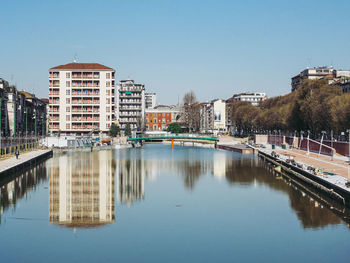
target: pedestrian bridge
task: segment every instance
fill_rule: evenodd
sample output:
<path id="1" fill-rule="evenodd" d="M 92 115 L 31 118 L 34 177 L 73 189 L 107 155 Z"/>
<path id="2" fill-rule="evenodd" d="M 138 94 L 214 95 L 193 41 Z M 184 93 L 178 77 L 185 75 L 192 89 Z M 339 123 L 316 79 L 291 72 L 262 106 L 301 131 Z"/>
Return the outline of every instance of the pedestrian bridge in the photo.
<path id="1" fill-rule="evenodd" d="M 159 136 L 155 135 L 157 136 L 145 136 L 133 138 L 128 138 L 127 140 L 128 142 L 157 141 L 169 140 L 176 141 L 190 142 L 209 143 L 215 143 L 219 141 L 220 140 L 216 137 L 212 137 L 194 136 L 181 136 L 177 135 L 171 136 Z"/>

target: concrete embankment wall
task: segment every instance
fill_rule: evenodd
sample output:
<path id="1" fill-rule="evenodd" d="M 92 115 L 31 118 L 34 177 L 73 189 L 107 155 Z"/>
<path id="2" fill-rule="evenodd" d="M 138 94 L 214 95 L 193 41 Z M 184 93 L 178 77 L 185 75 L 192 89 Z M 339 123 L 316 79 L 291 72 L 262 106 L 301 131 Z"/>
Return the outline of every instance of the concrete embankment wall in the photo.
<path id="1" fill-rule="evenodd" d="M 310 186 L 316 189 L 320 192 L 330 197 L 346 207 L 350 208 L 350 192 L 343 189 L 319 177 L 315 176 L 304 170 L 287 163 L 281 160 L 277 159 L 266 153 L 259 151 L 259 156 L 264 160 L 276 166 L 280 166 L 283 172 L 286 173 L 293 178 L 297 180 L 301 181 L 305 184 Z"/>

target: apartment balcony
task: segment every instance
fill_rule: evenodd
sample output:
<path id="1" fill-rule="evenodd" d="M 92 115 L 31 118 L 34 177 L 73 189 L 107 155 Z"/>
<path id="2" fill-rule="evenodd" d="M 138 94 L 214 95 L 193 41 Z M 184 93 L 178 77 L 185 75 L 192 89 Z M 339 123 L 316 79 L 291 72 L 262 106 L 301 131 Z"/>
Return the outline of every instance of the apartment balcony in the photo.
<path id="1" fill-rule="evenodd" d="M 137 120 L 125 120 L 121 119 L 120 118 L 119 123 L 137 123 Z"/>
<path id="2" fill-rule="evenodd" d="M 94 113 L 98 113 L 100 112 L 99 109 L 72 109 L 73 114 L 74 113 L 89 114 Z"/>
<path id="3" fill-rule="evenodd" d="M 123 111 L 141 111 L 142 110 L 141 107 L 125 107 L 122 106 L 118 108 L 120 109 L 118 110 Z"/>
<path id="4" fill-rule="evenodd" d="M 72 87 L 78 87 L 78 88 L 82 87 L 95 88 L 100 87 L 100 85 L 99 81 L 90 82 L 80 81 L 72 81 Z"/>
<path id="5" fill-rule="evenodd" d="M 100 101 L 94 100 L 96 101 L 82 100 L 72 100 L 72 104 L 75 105 L 75 104 L 82 105 L 89 105 L 93 104 L 98 105 L 100 104 Z"/>
<path id="6" fill-rule="evenodd" d="M 72 121 L 77 122 L 99 122 L 100 120 L 100 118 L 83 117 L 82 117 L 75 117 L 77 118 L 72 118 Z"/>
<path id="7" fill-rule="evenodd" d="M 99 125 L 94 125 L 90 124 L 92 125 L 72 125 L 72 130 L 87 130 L 98 129 L 99 127 Z"/>
<path id="8" fill-rule="evenodd" d="M 129 101 L 121 100 L 118 102 L 121 104 L 127 105 L 128 104 L 133 104 L 140 105 L 143 103 L 140 101 L 133 101 L 127 100 Z"/>
<path id="9" fill-rule="evenodd" d="M 99 73 L 85 72 L 80 72 L 76 73 L 72 73 L 72 79 L 98 79 L 100 78 L 100 74 Z"/>
<path id="10" fill-rule="evenodd" d="M 99 92 L 88 92 L 74 91 L 73 93 L 72 91 L 72 96 L 76 96 L 83 97 L 85 96 L 90 97 L 98 97 L 100 96 Z"/>
<path id="11" fill-rule="evenodd" d="M 49 74 L 49 78 L 54 78 L 52 79 L 56 78 L 59 78 L 59 73 L 57 72 L 53 73 L 51 73 Z"/>

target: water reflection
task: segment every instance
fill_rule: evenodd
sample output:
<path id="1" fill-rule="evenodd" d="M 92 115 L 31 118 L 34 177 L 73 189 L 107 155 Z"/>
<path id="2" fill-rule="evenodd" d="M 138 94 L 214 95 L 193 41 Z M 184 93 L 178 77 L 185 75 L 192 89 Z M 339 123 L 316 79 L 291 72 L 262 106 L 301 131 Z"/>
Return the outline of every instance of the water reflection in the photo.
<path id="1" fill-rule="evenodd" d="M 159 176 L 171 175 L 181 180 L 187 190 L 195 193 L 200 179 L 205 184 L 213 184 L 217 181 L 231 186 L 233 191 L 237 188 L 248 188 L 266 186 L 269 190 L 281 192 L 288 196 L 290 208 L 294 211 L 301 224 L 305 228 L 320 228 L 345 222 L 349 223 L 349 210 L 338 206 L 331 200 L 302 185 L 274 175 L 270 168 L 256 158 L 213 149 L 177 148 L 173 151 L 163 146 L 149 145 L 142 149 L 133 149 L 109 151 L 79 152 L 56 156 L 52 159 L 24 171 L 18 175 L 3 178 L 0 184 L 0 221 L 2 215 L 11 206 L 15 208 L 18 200 L 25 197 L 30 190 L 34 189 L 49 176 L 49 219 L 50 223 L 68 227 L 96 227 L 115 222 L 115 198 L 122 204 L 130 206 L 139 201 L 147 201 L 147 181 L 156 181 Z M 156 187 L 173 187 L 169 184 L 153 187 L 153 191 L 161 191 Z"/>
<path id="2" fill-rule="evenodd" d="M 283 192 L 288 195 L 290 202 L 290 206 L 295 212 L 303 227 L 306 228 L 319 228 L 334 224 L 334 225 L 342 223 L 350 214 L 348 209 L 337 210 L 334 202 L 326 197 L 315 194 L 313 190 L 308 188 L 304 188 L 291 183 L 287 180 L 275 176 L 269 167 L 261 161 L 254 157 L 237 155 L 223 151 L 219 151 L 203 149 L 182 149 L 178 151 L 172 152 L 167 149 L 160 148 L 151 146 L 146 149 L 131 149 L 127 151 L 121 152 L 116 155 L 119 179 L 119 198 L 121 202 L 131 204 L 137 200 L 143 200 L 145 193 L 144 180 L 156 180 L 157 176 L 169 173 L 169 172 L 177 174 L 182 178 L 185 188 L 193 192 L 197 183 L 203 176 L 212 176 L 220 181 L 226 180 L 229 185 L 240 187 L 255 187 L 258 185 L 267 185 L 271 190 Z"/>
<path id="3" fill-rule="evenodd" d="M 35 190 L 38 185 L 47 180 L 47 175 L 45 166 L 42 162 L 29 168 L 24 169 L 15 175 L 14 174 L 6 176 L 2 175 L 0 182 L 0 224 L 3 213 L 8 209 L 12 207 L 12 208 L 16 209 L 16 205 L 19 200 L 27 197 L 27 195 L 30 191 Z"/>
<path id="4" fill-rule="evenodd" d="M 57 224 L 68 227 L 80 227 L 85 228 L 102 226 L 103 225 L 114 222 L 115 218 L 114 203 L 114 175 L 115 165 L 113 160 L 111 151 L 96 151 L 94 152 L 82 152 L 63 155 L 56 157 L 50 168 L 50 192 L 49 219 L 51 223 Z"/>

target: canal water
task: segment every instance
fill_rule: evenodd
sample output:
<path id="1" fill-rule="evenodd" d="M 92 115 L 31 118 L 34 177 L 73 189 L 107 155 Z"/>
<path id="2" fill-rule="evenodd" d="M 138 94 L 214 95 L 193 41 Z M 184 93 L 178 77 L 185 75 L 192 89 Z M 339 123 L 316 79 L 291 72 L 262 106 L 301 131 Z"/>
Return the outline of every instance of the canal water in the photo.
<path id="1" fill-rule="evenodd" d="M 341 212 L 328 206 L 301 187 L 296 186 L 287 180 L 277 176 L 261 161 L 253 156 L 246 156 L 221 150 L 187 147 L 176 147 L 172 150 L 169 145 L 146 145 L 142 148 L 68 153 L 56 156 L 12 176 L 2 177 L 0 181 L 1 193 L 0 206 L 0 262 L 350 262 L 350 235 L 349 226 Z"/>

